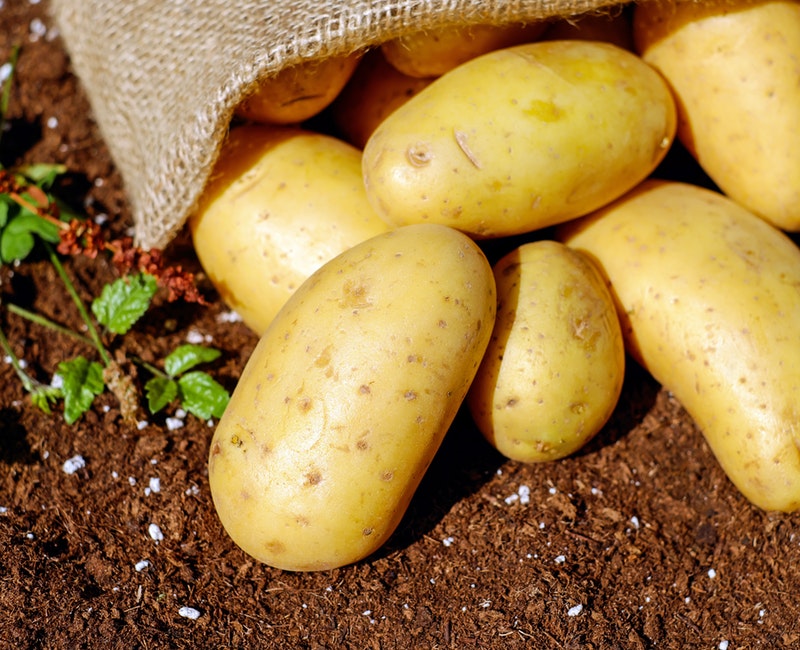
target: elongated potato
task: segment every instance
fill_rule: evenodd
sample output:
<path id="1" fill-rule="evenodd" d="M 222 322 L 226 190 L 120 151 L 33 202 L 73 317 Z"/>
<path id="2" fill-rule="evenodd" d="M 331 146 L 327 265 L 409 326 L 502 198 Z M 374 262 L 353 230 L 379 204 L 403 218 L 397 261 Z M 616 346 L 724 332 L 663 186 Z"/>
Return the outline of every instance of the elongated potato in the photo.
<path id="1" fill-rule="evenodd" d="M 498 311 L 492 338 L 468 396 L 468 403 L 475 422 L 488 441 L 507 457 L 524 462 L 540 462 L 563 458 L 580 448 L 604 426 L 617 404 L 624 380 L 625 352 L 621 331 L 613 300 L 602 275 L 585 256 L 557 242 L 542 240 L 520 246 L 503 257 L 493 268 L 498 292 Z"/>
<path id="2" fill-rule="evenodd" d="M 800 42 L 800 3 L 795 0 L 706 0 L 702 2 L 656 0 L 637 4 L 634 16 L 634 35 L 640 55 L 667 78 L 678 100 L 679 114 L 678 136 L 724 193 L 780 228 L 800 232 Z"/>
<path id="3" fill-rule="evenodd" d="M 248 125 L 232 130 L 216 164 L 211 178 L 189 223 L 198 259 L 225 302 L 239 313 L 245 323 L 258 334 L 262 333 L 285 302 L 307 277 L 324 263 L 353 245 L 390 229 L 376 214 L 367 200 L 361 176 L 361 156 L 357 149 L 332 137 L 290 127 L 271 127 Z"/>
<path id="4" fill-rule="evenodd" d="M 285 68 L 273 76 L 262 80 L 235 110 L 238 116 L 260 123 L 269 124 L 298 124 L 320 113 L 335 99 L 352 75 L 363 53 L 357 52 L 349 55 L 333 56 L 317 61 L 312 61 Z"/>
<path id="5" fill-rule="evenodd" d="M 696 422 L 727 475 L 750 501 L 765 510 L 794 511 L 800 508 L 800 249 L 782 232 L 719 193 L 686 184 L 650 180 L 605 209 L 565 227 L 560 235 L 567 244 L 594 257 L 606 272 L 618 305 L 628 348 L 661 384 L 672 391 Z"/>
<path id="6" fill-rule="evenodd" d="M 675 131 L 675 106 L 668 87 L 659 74 L 632 53 L 610 44 L 577 40 L 538 42 L 492 52 L 467 62 L 431 83 L 388 117 L 370 137 L 363 154 L 364 177 L 369 200 L 383 219 L 394 225 L 429 222 L 445 224 L 479 238 L 519 234 L 572 219 L 604 205 L 625 192 L 649 174 L 666 154 Z"/>
<path id="7" fill-rule="evenodd" d="M 459 25 L 409 34 L 386 42 L 381 45 L 381 50 L 389 63 L 396 69 L 406 75 L 419 78 L 430 77 L 437 77 L 478 56 L 491 51 L 535 40 L 542 33 L 546 26 L 545 22 L 534 22 L 529 24 L 515 23 L 503 25 L 491 25 L 487 24 L 463 26 Z"/>
<path id="8" fill-rule="evenodd" d="M 488 343 L 496 312 L 495 286 L 489 262 L 472 240 L 452 229 L 430 224 L 407 227 L 378 236 L 357 245 L 320 268 L 295 293 L 264 334 L 248 362 L 212 440 L 209 461 L 209 480 L 214 503 L 225 529 L 241 548 L 262 562 L 288 570 L 320 570 L 355 562 L 379 548 L 395 529 L 464 398 Z"/>

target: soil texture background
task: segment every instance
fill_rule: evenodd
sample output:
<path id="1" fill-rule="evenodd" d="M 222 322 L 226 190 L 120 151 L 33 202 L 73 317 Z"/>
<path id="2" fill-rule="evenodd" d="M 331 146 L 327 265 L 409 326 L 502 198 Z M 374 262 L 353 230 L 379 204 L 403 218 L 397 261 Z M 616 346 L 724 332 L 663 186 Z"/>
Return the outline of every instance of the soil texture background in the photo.
<path id="1" fill-rule="evenodd" d="M 400 648 L 741 649 L 800 647 L 800 516 L 762 512 L 748 503 L 726 478 L 694 424 L 674 398 L 631 362 L 619 408 L 601 434 L 578 455 L 555 463 L 531 466 L 504 460 L 487 445 L 463 413 L 455 422 L 396 535 L 377 555 L 350 567 L 315 573 L 288 573 L 253 562 L 231 542 L 217 519 L 208 488 L 206 461 L 214 424 L 172 411 L 154 417 L 142 410 L 140 425 L 125 424 L 114 402 L 106 397 L 74 426 L 65 424 L 59 412 L 49 416 L 32 406 L 7 359 L 0 361 L 0 649 L 157 648 L 328 648 L 383 649 Z M 69 168 L 59 190 L 91 217 L 107 216 L 109 229 L 121 233 L 132 225 L 123 188 L 44 2 L 0 0 L 0 63 L 7 60 L 15 43 L 21 46 L 0 158 L 5 166 L 27 162 L 59 162 Z M 203 340 L 224 352 L 211 371 L 231 390 L 257 340 L 207 286 L 209 307 L 160 303 L 124 342 L 130 352 L 154 362 L 186 340 Z M 36 259 L 0 270 L 2 301 L 17 303 L 75 328 L 80 319 L 48 261 Z M 0 309 L 0 324 L 32 374 L 48 382 L 59 362 L 87 352 L 81 345 Z M 105 261 L 69 258 L 66 267 L 86 301 L 117 275 Z M 188 269 L 199 268 L 185 233 L 167 251 Z M 70 474 L 68 461 L 78 456 L 86 463 Z M 200 616 L 185 616 L 187 606 Z"/>

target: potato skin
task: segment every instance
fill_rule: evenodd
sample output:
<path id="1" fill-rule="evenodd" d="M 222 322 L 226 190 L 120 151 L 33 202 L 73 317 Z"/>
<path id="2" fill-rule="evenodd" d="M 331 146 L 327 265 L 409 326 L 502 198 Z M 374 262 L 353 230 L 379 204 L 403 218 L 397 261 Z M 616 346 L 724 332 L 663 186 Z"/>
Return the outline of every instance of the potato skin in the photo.
<path id="1" fill-rule="evenodd" d="M 455 227 L 477 238 L 511 235 L 532 231 L 585 214 L 613 200 L 645 178 L 665 155 L 675 131 L 675 106 L 667 85 L 655 71 L 634 54 L 607 43 L 573 40 L 538 42 L 496 51 L 471 60 L 439 78 L 394 112 L 375 131 L 364 148 L 363 167 L 368 197 L 379 215 L 394 226 L 428 221 Z"/>
<path id="2" fill-rule="evenodd" d="M 230 133 L 198 206 L 189 221 L 194 247 L 202 266 L 225 302 L 239 313 L 245 324 L 261 335 L 280 308 L 307 277 L 324 263 L 353 245 L 389 229 L 388 225 L 377 216 L 366 198 L 361 177 L 361 156 L 357 149 L 332 137 L 292 128 L 249 125 L 237 127 Z"/>
<path id="3" fill-rule="evenodd" d="M 283 69 L 274 76 L 261 81 L 236 109 L 236 115 L 263 124 L 287 125 L 300 123 L 320 113 L 335 99 L 352 75 L 362 55 L 361 51 L 346 55 L 334 56 L 317 61 L 310 61 Z"/>
<path id="4" fill-rule="evenodd" d="M 762 509 L 791 512 L 800 508 L 800 250 L 785 234 L 720 193 L 686 184 L 651 180 L 603 210 L 562 228 L 559 236 L 565 243 L 594 257 L 606 273 L 619 308 L 627 348 L 662 385 L 672 392 L 694 419 L 729 478 L 751 502 Z"/>
<path id="5" fill-rule="evenodd" d="M 785 0 L 713 0 L 701 2 L 675 2 L 671 0 L 655 0 L 637 4 L 634 16 L 634 34 L 637 48 L 644 60 L 660 71 L 669 82 L 675 93 L 679 110 L 678 137 L 724 193 L 778 227 L 790 231 L 800 231 L 800 82 L 800 2 Z"/>
<path id="6" fill-rule="evenodd" d="M 343 134 L 344 139 L 362 150 L 375 128 L 390 114 L 409 99 L 432 82 L 433 78 L 418 78 L 405 75 L 389 64 L 380 50 L 373 50 L 365 55 L 351 79 L 331 106 L 331 115 L 338 131 Z"/>
<path id="7" fill-rule="evenodd" d="M 465 26 L 453 26 L 427 31 L 411 33 L 383 43 L 380 48 L 389 64 L 404 75 L 418 78 L 437 77 L 474 58 L 491 51 L 535 40 L 544 31 L 546 24 L 541 21 L 526 24 L 516 23 L 501 25 L 482 24 Z"/>
<path id="8" fill-rule="evenodd" d="M 579 449 L 600 430 L 612 414 L 621 392 L 625 369 L 625 349 L 614 302 L 601 274 L 585 256 L 558 242 L 542 240 L 520 246 L 503 257 L 493 268 L 498 294 L 498 310 L 492 337 L 468 396 L 468 403 L 475 422 L 489 442 L 508 458 L 523 462 L 540 462 L 560 459 Z"/>
<path id="9" fill-rule="evenodd" d="M 209 479 L 213 501 L 225 529 L 242 549 L 260 561 L 282 569 L 300 571 L 329 569 L 358 561 L 380 548 L 396 527 L 465 396 L 490 337 L 496 310 L 496 292 L 490 265 L 475 243 L 455 230 L 431 224 L 406 227 L 373 238 L 350 249 L 319 269 L 296 291 L 264 334 L 249 360 L 210 444 Z"/>

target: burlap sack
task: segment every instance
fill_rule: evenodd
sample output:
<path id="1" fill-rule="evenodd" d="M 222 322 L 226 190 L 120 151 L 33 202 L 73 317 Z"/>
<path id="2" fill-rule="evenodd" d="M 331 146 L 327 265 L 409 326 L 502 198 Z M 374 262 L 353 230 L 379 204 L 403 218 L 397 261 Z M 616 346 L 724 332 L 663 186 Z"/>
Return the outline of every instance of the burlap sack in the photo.
<path id="1" fill-rule="evenodd" d="M 166 246 L 191 212 L 210 174 L 236 105 L 260 78 L 302 61 L 355 51 L 409 32 L 452 24 L 502 23 L 571 15 L 619 4 L 616 0 L 240 0 L 50 0 L 53 13 L 76 71 L 85 88 L 99 126 L 124 181 L 134 216 L 137 242 L 145 248 Z"/>

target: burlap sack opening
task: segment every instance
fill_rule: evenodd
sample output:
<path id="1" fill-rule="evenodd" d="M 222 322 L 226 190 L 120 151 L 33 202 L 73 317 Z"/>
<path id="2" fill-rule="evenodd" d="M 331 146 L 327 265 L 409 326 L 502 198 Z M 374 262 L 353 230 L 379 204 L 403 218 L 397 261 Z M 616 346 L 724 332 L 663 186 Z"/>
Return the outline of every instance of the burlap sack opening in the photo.
<path id="1" fill-rule="evenodd" d="M 124 0 L 51 0 L 51 7 L 75 69 L 84 86 L 98 124 L 122 176 L 134 216 L 136 242 L 146 248 L 166 246 L 186 221 L 205 185 L 226 134 L 235 107 L 259 79 L 303 61 L 356 51 L 409 32 L 456 24 L 522 22 L 605 9 L 620 4 L 619 0 L 264 0 Z"/>

